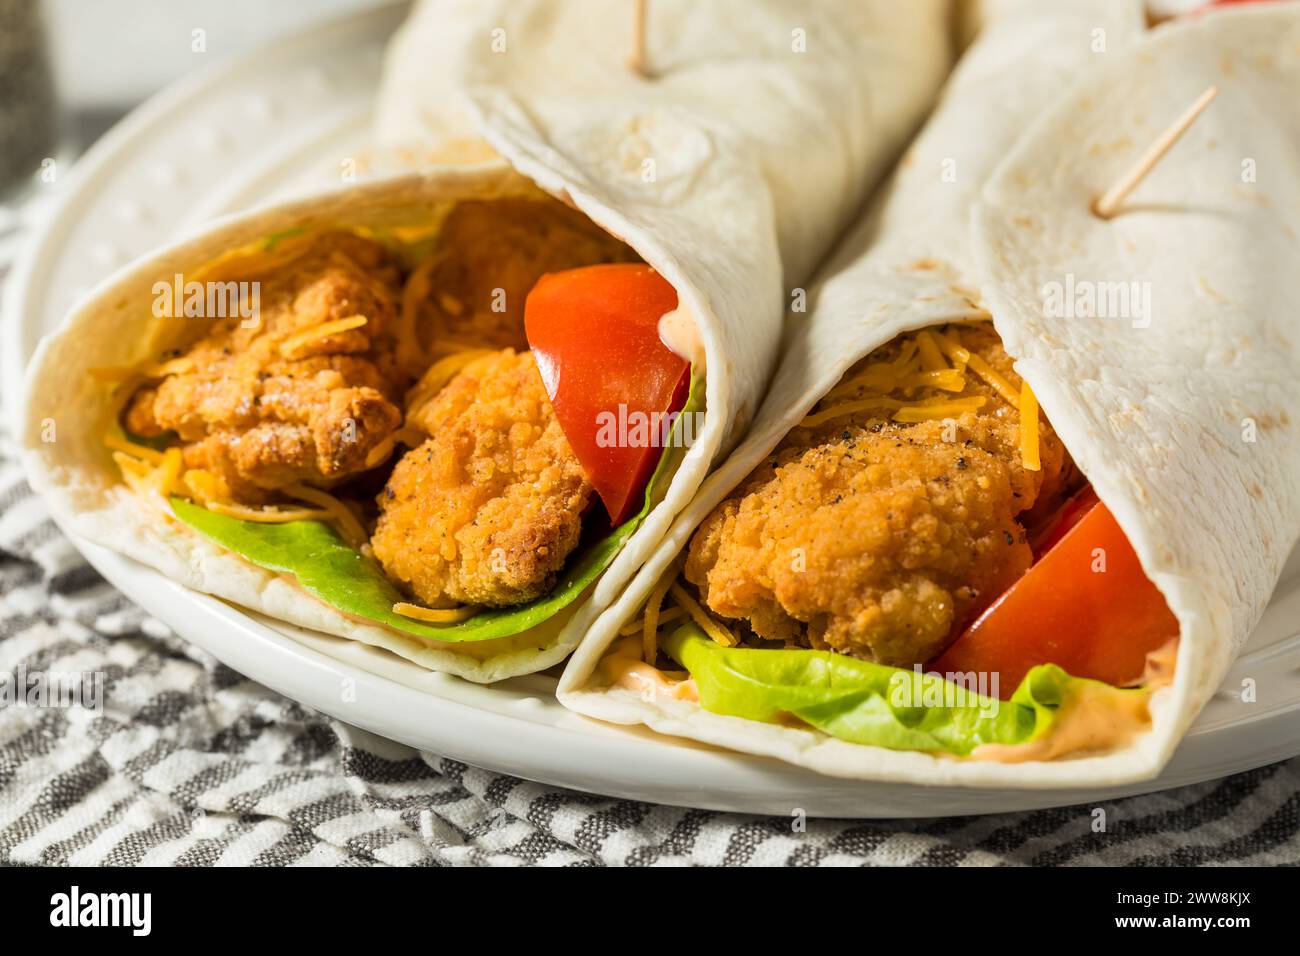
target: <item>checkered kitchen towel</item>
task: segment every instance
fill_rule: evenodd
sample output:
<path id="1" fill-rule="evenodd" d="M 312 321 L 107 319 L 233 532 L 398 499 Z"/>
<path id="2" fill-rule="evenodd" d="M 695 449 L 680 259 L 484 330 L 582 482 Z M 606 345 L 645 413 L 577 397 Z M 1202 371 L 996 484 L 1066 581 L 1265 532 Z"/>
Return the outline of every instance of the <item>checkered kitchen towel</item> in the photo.
<path id="1" fill-rule="evenodd" d="M 910 822 L 808 821 L 806 832 L 792 832 L 791 821 L 657 806 L 564 791 L 481 770 L 387 741 L 309 710 L 237 674 L 174 636 L 105 583 L 56 530 L 20 475 L 7 439 L 0 435 L 0 673 L 71 671 L 104 673 L 103 709 L 0 707 L 0 864 L 363 864 L 1158 864 L 1300 862 L 1300 759 L 1182 790 L 1107 803 L 1107 833 L 1092 833 L 1092 806 L 1018 814 Z"/>

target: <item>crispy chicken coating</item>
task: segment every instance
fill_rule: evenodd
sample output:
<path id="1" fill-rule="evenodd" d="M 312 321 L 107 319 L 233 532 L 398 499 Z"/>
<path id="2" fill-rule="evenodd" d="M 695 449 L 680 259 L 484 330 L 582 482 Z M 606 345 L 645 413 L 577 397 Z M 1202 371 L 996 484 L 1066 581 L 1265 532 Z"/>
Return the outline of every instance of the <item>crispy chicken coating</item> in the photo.
<path id="1" fill-rule="evenodd" d="M 800 427 L 706 519 L 691 542 L 684 572 L 715 614 L 744 621 L 758 637 L 843 653 L 897 667 L 932 660 L 978 612 L 1030 566 L 1031 550 L 1018 519 L 1042 496 L 1057 496 L 1065 469 L 1064 447 L 1044 421 L 1042 426 L 1041 471 L 1026 471 L 1020 460 L 1018 412 L 971 372 L 964 395 L 985 395 L 985 406 L 952 420 L 899 424 L 878 410 L 837 418 L 814 430 Z M 962 341 L 1017 387 L 1020 383 L 992 327 L 962 327 Z M 887 357 L 896 352 L 897 343 L 882 350 Z"/>
<path id="2" fill-rule="evenodd" d="M 435 607 L 455 603 L 503 606 L 529 602 L 550 590 L 568 555 L 579 542 L 582 518 L 593 490 L 556 419 L 531 353 L 504 349 L 469 363 L 440 393 L 408 415 L 408 422 L 425 430 L 430 438 L 401 458 L 379 500 L 381 515 L 370 545 L 387 573 L 408 585 L 418 600 Z"/>
<path id="3" fill-rule="evenodd" d="M 400 395 L 406 382 L 395 366 L 392 327 L 396 320 L 401 280 L 399 267 L 382 245 L 349 233 L 329 232 L 297 240 L 296 252 L 282 253 L 289 260 L 240 279 L 260 284 L 257 322 L 234 316 L 206 320 L 214 323 L 209 333 L 180 355 L 183 369 L 139 390 L 131 399 L 123 421 L 128 431 L 147 438 L 174 431 L 181 439 L 186 468 L 207 470 L 219 483 L 223 495 L 251 504 L 263 503 L 271 492 L 297 482 L 326 486 L 366 469 L 368 455 L 401 424 Z M 309 333 L 325 323 L 364 316 L 365 324 L 315 338 Z"/>
<path id="4" fill-rule="evenodd" d="M 420 301 L 420 326 L 431 333 L 434 350 L 441 352 L 463 347 L 528 349 L 523 323 L 525 297 L 543 274 L 595 264 L 638 260 L 630 248 L 605 232 L 576 210 L 554 201 L 519 199 L 461 202 L 452 209 L 442 227 L 436 249 L 412 277 L 412 288 Z"/>

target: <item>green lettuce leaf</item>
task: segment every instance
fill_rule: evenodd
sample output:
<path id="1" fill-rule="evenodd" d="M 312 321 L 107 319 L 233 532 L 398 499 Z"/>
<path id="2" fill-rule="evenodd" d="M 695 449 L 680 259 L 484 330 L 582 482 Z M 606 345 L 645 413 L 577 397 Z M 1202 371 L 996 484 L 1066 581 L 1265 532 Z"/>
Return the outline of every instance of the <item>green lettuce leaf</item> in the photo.
<path id="1" fill-rule="evenodd" d="M 576 601 L 612 561 L 664 492 L 684 451 L 669 442 L 648 484 L 642 510 L 623 524 L 585 544 L 572 554 L 555 587 L 546 595 L 526 605 L 484 610 L 464 622 L 440 625 L 418 621 L 393 613 L 392 604 L 407 600 L 375 561 L 349 546 L 328 523 L 312 520 L 273 524 L 240 520 L 222 515 L 179 497 L 170 498 L 175 517 L 208 539 L 260 567 L 294 577 L 301 587 L 328 605 L 352 617 L 368 620 L 407 634 L 447 642 L 483 641 L 515 635 L 536 627 Z M 684 412 L 699 412 L 703 396 L 702 380 L 693 375 Z"/>
<path id="2" fill-rule="evenodd" d="M 783 722 L 790 715 L 840 740 L 890 749 L 948 753 L 964 756 L 982 744 L 1024 744 L 1047 734 L 1064 702 L 1080 685 L 1091 684 L 1117 695 L 1139 693 L 1072 676 L 1054 664 L 1033 667 L 1007 702 L 977 693 L 974 684 L 959 685 L 934 675 L 872 663 L 825 651 L 727 648 L 711 640 L 692 622 L 675 630 L 663 643 L 663 649 L 690 673 L 698 688 L 701 706 L 712 712 L 766 722 Z"/>
<path id="3" fill-rule="evenodd" d="M 167 431 L 155 436 L 141 436 L 128 431 L 118 423 L 114 423 L 113 428 L 118 435 L 131 443 L 154 449 L 158 451 L 164 451 L 176 443 L 180 436 L 174 431 Z"/>
<path id="4" fill-rule="evenodd" d="M 273 524 L 245 521 L 222 515 L 175 496 L 170 502 L 176 517 L 208 539 L 266 569 L 293 576 L 306 591 L 345 614 L 379 623 L 398 631 L 436 640 L 458 642 L 487 640 L 517 634 L 544 621 L 574 601 L 610 562 L 634 528 L 634 518 L 570 560 L 556 587 L 542 599 L 520 607 L 485 610 L 464 622 L 439 626 L 392 613 L 393 604 L 407 600 L 375 561 L 348 545 L 328 523 L 312 520 Z"/>
<path id="5" fill-rule="evenodd" d="M 304 234 L 308 231 L 306 227 L 292 227 L 270 234 L 263 242 L 262 247 L 262 251 L 267 252 L 273 251 L 278 244 L 285 239 Z"/>

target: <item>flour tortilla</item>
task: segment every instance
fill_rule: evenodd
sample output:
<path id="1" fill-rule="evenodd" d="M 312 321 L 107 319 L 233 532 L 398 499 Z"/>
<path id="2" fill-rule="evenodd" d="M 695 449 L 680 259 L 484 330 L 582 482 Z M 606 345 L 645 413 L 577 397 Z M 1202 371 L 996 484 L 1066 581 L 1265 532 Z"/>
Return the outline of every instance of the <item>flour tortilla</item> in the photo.
<path id="1" fill-rule="evenodd" d="M 794 328 L 789 349 L 749 437 L 685 509 L 623 596 L 599 619 L 561 677 L 560 700 L 580 713 L 785 760 L 837 776 L 965 786 L 1064 787 L 1116 784 L 1155 777 L 1256 623 L 1300 528 L 1300 446 L 1294 301 L 1278 278 L 1300 271 L 1300 118 L 1292 103 L 1300 82 L 1300 8 L 1263 6 L 1172 24 L 1143 35 L 1137 3 L 1024 3 L 990 22 L 958 67 L 939 108 L 870 218 L 818 283 L 808 324 Z M 687 701 L 655 700 L 592 681 L 598 659 L 705 516 L 857 360 L 903 331 L 974 316 L 984 307 L 1069 451 L 1115 516 L 1181 624 L 1175 683 L 1153 695 L 1153 729 L 1114 752 L 1052 762 L 1004 764 L 928 756 L 849 744 L 822 734 L 712 714 Z M 1130 319 L 1046 317 L 1044 290 L 1071 274 L 1092 281 L 1142 281 L 1153 291 L 1150 327 L 1134 328 Z M 1107 223 L 1092 215 L 1089 203 L 1127 168 L 1168 122 L 1212 82 L 1220 86 L 1219 98 L 1130 198 L 1122 215 Z M 956 158 L 957 182 L 934 185 L 941 158 Z M 1258 183 L 1241 181 L 1247 159 L 1260 171 Z M 1104 30 L 1106 53 L 1091 52 L 1098 28 Z M 1248 420 L 1258 431 L 1255 443 L 1242 441 Z"/>
<path id="2" fill-rule="evenodd" d="M 648 5 L 646 32 L 650 80 L 629 69 L 633 4 L 626 0 L 421 0 L 390 46 L 377 108 L 376 136 L 388 148 L 408 147 L 417 158 L 481 136 L 515 167 L 552 192 L 567 189 L 584 212 L 596 204 L 617 208 L 640 230 L 660 237 L 682 231 L 715 239 L 701 270 L 727 299 L 723 325 L 774 336 L 779 327 L 728 294 L 736 281 L 773 290 L 805 281 L 922 121 L 951 65 L 952 4 L 945 0 L 818 0 L 814 5 L 798 0 L 656 0 Z M 700 191 L 723 198 L 708 208 L 689 200 Z M 774 228 L 779 252 L 775 269 L 765 245 Z"/>
<path id="3" fill-rule="evenodd" d="M 464 93 L 468 123 L 496 148 L 495 159 L 363 182 L 353 187 L 234 217 L 130 266 L 93 291 L 40 348 L 29 371 L 23 442 L 30 483 L 47 497 L 58 520 L 71 531 L 157 568 L 183 584 L 291 623 L 388 649 L 420 665 L 485 683 L 546 668 L 566 657 L 602 608 L 616 596 L 675 515 L 693 497 L 713 460 L 735 441 L 756 408 L 775 360 L 781 321 L 783 268 L 800 275 L 830 246 L 838 232 L 842 206 L 866 191 L 931 103 L 948 65 L 946 3 L 928 0 L 903 17 L 874 19 L 882 44 L 910 43 L 909 58 L 883 56 L 834 98 L 797 54 L 756 46 L 760 36 L 737 29 L 740 6 L 692 13 L 695 31 L 732 32 L 743 39 L 726 70 L 700 69 L 642 91 L 623 65 L 594 55 L 582 26 L 596 14 L 561 4 L 422 4 L 394 47 L 380 113 L 390 109 L 406 48 L 423 60 L 435 55 L 451 29 L 463 42 L 437 90 Z M 227 250 L 300 225 L 395 225 L 426 222 L 458 200 L 548 194 L 568 202 L 630 245 L 671 282 L 699 328 L 706 374 L 706 419 L 661 500 L 585 598 L 537 629 L 501 640 L 436 644 L 347 618 L 293 584 L 213 545 L 178 523 L 167 522 L 125 488 L 101 440 L 111 394 L 87 370 L 143 362 L 153 323 L 148 310 L 153 282 L 189 272 Z M 524 51 L 502 58 L 470 40 L 500 16 L 515 38 L 531 37 L 549 63 L 590 65 L 559 87 L 534 84 L 535 61 Z M 704 107 L 714 83 L 750 80 L 755 95 L 774 98 L 767 119 L 749 111 L 733 123 L 720 104 Z M 799 153 L 819 177 L 802 182 L 788 169 L 790 137 L 817 134 Z M 681 54 L 701 55 L 700 37 L 664 40 Z M 847 48 L 826 57 L 837 79 L 850 61 Z M 519 126 L 521 104 L 545 126 Z M 833 40 L 830 23 L 817 20 L 816 41 Z M 642 181 L 643 159 L 654 159 L 655 181 Z M 407 101 L 432 89 L 418 84 L 403 91 Z M 458 138 L 462 154 L 476 155 L 471 139 Z M 782 253 L 796 250 L 799 262 L 783 265 Z M 439 127 L 429 140 L 454 135 Z M 53 423 L 57 441 L 43 441 Z"/>

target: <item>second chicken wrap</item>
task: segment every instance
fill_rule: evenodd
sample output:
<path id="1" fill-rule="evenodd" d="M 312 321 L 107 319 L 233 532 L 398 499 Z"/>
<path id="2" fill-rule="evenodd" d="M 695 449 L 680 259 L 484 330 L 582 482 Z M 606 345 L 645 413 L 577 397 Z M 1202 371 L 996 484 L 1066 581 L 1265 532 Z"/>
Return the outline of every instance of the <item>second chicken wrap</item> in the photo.
<path id="1" fill-rule="evenodd" d="M 1243 179 L 1243 157 L 1280 171 L 1297 167 L 1293 55 L 1300 29 L 1296 5 L 1252 7 L 1145 30 L 1140 3 L 1002 3 L 964 57 L 938 109 L 867 221 L 815 288 L 807 323 L 792 326 L 788 352 L 747 442 L 715 473 L 568 665 L 559 693 L 568 706 L 592 716 L 782 759 L 840 776 L 968 786 L 1089 786 L 1148 778 L 1157 773 L 1258 619 L 1300 525 L 1294 336 L 1286 332 L 1289 303 L 1271 277 L 1296 270 L 1294 179 Z M 1212 82 L 1220 97 L 1112 220 L 1096 215 L 1091 203 Z M 1280 236 L 1267 263 L 1224 256 L 1259 235 Z"/>

